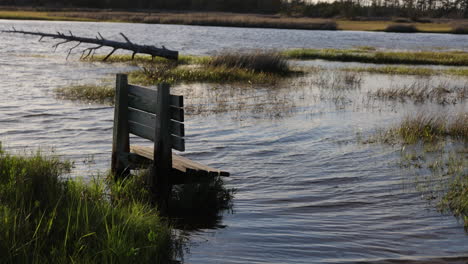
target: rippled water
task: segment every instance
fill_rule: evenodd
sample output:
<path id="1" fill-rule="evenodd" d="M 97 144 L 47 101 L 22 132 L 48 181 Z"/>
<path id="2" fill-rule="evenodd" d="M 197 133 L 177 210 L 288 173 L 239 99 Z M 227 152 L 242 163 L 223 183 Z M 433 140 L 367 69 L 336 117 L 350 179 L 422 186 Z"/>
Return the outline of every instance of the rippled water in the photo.
<path id="1" fill-rule="evenodd" d="M 439 214 L 432 205 L 423 200 L 412 184 L 409 174 L 397 165 L 399 158 L 399 148 L 376 144 L 360 144 L 358 138 L 370 136 L 377 128 L 390 126 L 409 113 L 425 111 L 452 111 L 468 109 L 465 103 L 453 106 L 421 105 L 384 102 L 369 99 L 367 93 L 381 87 L 390 87 L 422 81 L 447 82 L 453 85 L 466 85 L 466 80 L 453 78 L 428 80 L 412 77 L 395 77 L 362 74 L 360 84 L 352 87 L 340 84 L 341 77 L 332 72 L 327 75 L 312 73 L 300 78 L 285 81 L 274 89 L 217 85 L 184 85 L 173 88 L 176 92 L 185 96 L 191 113 L 186 122 L 187 146 L 186 155 L 204 163 L 230 171 L 232 176 L 226 182 L 238 190 L 234 203 L 234 214 L 226 214 L 222 221 L 223 228 L 196 231 L 191 235 L 190 250 L 185 259 L 187 263 L 326 263 L 420 261 L 464 263 L 468 256 L 468 238 L 461 225 L 452 216 Z M 1 34 L 0 57 L 0 140 L 7 149 L 19 151 L 26 148 L 42 147 L 74 160 L 77 166 L 74 175 L 89 175 L 98 169 L 102 172 L 109 168 L 113 111 L 112 107 L 64 101 L 54 98 L 53 89 L 70 84 L 100 82 L 103 77 L 112 80 L 114 73 L 130 70 L 127 66 L 80 62 L 74 57 L 66 62 L 65 48 L 53 55 L 51 46 L 54 42 L 39 43 L 35 37 Z M 309 31 L 134 24 L 0 21 L 0 28 L 5 29 L 14 26 L 18 29 L 54 32 L 72 30 L 74 34 L 90 36 L 100 31 L 105 36 L 117 38 L 120 31 L 136 42 L 151 44 L 155 42 L 188 54 L 211 54 L 230 48 L 267 48 L 324 47 L 347 48 L 363 45 L 407 49 L 432 49 L 441 48 L 468 50 L 468 37 L 455 35 Z M 324 80 L 328 85 L 319 85 Z"/>

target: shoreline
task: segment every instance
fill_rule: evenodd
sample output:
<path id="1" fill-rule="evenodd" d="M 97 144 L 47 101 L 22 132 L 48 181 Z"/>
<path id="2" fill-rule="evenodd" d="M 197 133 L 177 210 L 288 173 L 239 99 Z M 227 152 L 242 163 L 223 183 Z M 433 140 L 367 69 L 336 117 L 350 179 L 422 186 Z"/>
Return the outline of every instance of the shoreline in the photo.
<path id="1" fill-rule="evenodd" d="M 397 23 L 391 20 L 366 20 L 364 21 L 356 20 L 331 19 L 296 17 L 290 17 L 279 15 L 254 14 L 219 12 L 204 12 L 188 11 L 184 12 L 168 11 L 156 12 L 152 10 L 148 11 L 126 11 L 106 10 L 84 9 L 62 9 L 42 10 L 31 8 L 23 8 L 23 10 L 16 10 L 10 7 L 0 7 L 0 19 L 13 20 L 34 20 L 57 21 L 100 22 L 133 23 L 161 24 L 232 27 L 249 28 L 268 28 L 281 29 L 355 31 L 386 32 L 386 28 L 391 25 L 407 25 L 414 26 L 416 31 L 407 33 L 445 33 L 454 34 L 454 25 L 457 23 L 468 24 L 468 20 L 460 20 L 434 19 L 434 22 L 428 23 Z"/>

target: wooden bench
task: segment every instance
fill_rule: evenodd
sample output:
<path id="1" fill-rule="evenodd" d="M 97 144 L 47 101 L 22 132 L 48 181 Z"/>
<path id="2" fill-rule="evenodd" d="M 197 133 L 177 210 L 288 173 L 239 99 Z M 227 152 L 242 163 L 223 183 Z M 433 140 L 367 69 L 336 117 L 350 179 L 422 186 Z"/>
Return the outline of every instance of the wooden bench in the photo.
<path id="1" fill-rule="evenodd" d="M 154 89 L 128 84 L 127 75 L 117 74 L 116 86 L 112 155 L 112 171 L 117 178 L 126 176 L 130 169 L 139 168 L 144 164 L 149 165 L 151 173 L 147 181 L 157 200 L 167 200 L 173 184 L 180 184 L 190 182 L 199 182 L 210 177 L 223 176 L 229 176 L 228 172 L 215 169 L 191 160 L 173 153 L 172 149 L 185 152 L 185 137 L 183 97 L 170 94 L 170 86 L 166 84 L 161 84 Z M 130 145 L 129 133 L 134 135 L 153 141 L 153 147 Z"/>

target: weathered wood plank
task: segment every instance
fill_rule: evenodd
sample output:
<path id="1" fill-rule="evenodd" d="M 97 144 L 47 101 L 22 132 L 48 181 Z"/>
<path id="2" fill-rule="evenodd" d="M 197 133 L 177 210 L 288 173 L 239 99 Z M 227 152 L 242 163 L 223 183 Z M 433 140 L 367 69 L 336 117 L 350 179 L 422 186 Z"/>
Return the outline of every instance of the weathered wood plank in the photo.
<path id="1" fill-rule="evenodd" d="M 169 123 L 170 123 L 170 133 L 179 137 L 183 137 L 185 136 L 184 125 L 185 124 L 175 121 L 171 120 Z"/>
<path id="2" fill-rule="evenodd" d="M 174 135 L 171 135 L 171 147 L 174 149 L 182 152 L 185 151 L 185 139 Z"/>
<path id="3" fill-rule="evenodd" d="M 219 170 L 199 163 L 173 153 L 172 154 L 172 167 L 184 173 L 188 173 L 192 175 L 199 175 L 199 176 L 204 174 L 214 176 L 230 176 L 229 172 Z M 151 160 L 154 155 L 153 148 L 149 147 L 133 145 L 129 148 L 131 152 L 139 155 L 144 157 Z"/>
<path id="4" fill-rule="evenodd" d="M 111 169 L 114 174 L 116 178 L 124 176 L 126 165 L 119 158 L 120 153 L 125 153 L 129 152 L 129 129 L 127 124 L 128 116 L 128 103 L 127 96 L 128 84 L 127 75 L 118 74 L 116 78 L 116 88 L 114 116 L 113 136 L 112 153 L 112 160 Z"/>
<path id="5" fill-rule="evenodd" d="M 171 119 L 172 119 L 179 122 L 184 122 L 184 110 L 183 108 L 173 107 L 171 105 L 170 109 L 170 113 Z"/>
<path id="6" fill-rule="evenodd" d="M 149 88 L 132 85 L 128 85 L 129 107 L 135 108 L 141 110 L 155 114 L 156 113 L 157 95 L 157 90 Z"/>
<path id="7" fill-rule="evenodd" d="M 153 141 L 154 141 L 155 133 L 155 129 L 152 128 L 148 126 L 142 125 L 144 124 L 129 121 L 128 123 L 129 129 L 129 133 L 133 134 L 140 137 Z"/>
<path id="8" fill-rule="evenodd" d="M 158 117 L 157 129 L 154 130 L 154 154 L 153 158 L 154 162 L 152 169 L 152 176 L 154 180 L 151 184 L 151 187 L 156 196 L 156 200 L 158 201 L 158 207 L 160 211 L 165 212 L 168 206 L 168 199 L 171 193 L 171 186 L 169 181 L 169 177 L 172 167 L 171 135 L 169 130 L 170 124 L 169 106 L 170 104 L 170 86 L 167 84 L 158 85 L 157 94 L 156 114 Z"/>
<path id="9" fill-rule="evenodd" d="M 184 107 L 183 100 L 183 96 L 175 95 L 170 95 L 170 105 L 174 107 L 182 108 Z"/>
<path id="10" fill-rule="evenodd" d="M 148 112 L 143 111 L 133 108 L 128 108 L 128 118 L 129 122 L 134 122 L 146 125 L 147 126 L 154 128 L 156 123 L 156 115 Z"/>
<path id="11" fill-rule="evenodd" d="M 130 129 L 130 133 L 143 137 L 150 140 L 154 140 L 154 130 L 157 124 L 157 119 L 156 115 L 152 114 L 132 108 L 128 108 L 128 118 Z M 185 124 L 171 120 L 169 122 L 169 133 L 176 136 L 181 137 L 185 137 L 184 125 Z"/>

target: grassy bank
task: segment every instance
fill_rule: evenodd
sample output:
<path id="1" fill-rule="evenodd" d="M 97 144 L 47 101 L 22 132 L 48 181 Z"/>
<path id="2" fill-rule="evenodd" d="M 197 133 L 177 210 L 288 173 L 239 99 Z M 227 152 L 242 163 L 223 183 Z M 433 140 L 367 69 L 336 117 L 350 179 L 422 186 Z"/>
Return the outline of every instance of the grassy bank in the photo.
<path id="1" fill-rule="evenodd" d="M 290 59 L 300 59 L 304 60 L 319 59 L 332 61 L 355 62 L 382 64 L 403 64 L 422 65 L 420 64 L 437 65 L 468 66 L 468 52 L 458 51 L 435 52 L 425 51 L 380 51 L 356 48 L 357 49 L 295 49 L 282 52 L 284 56 Z"/>
<path id="2" fill-rule="evenodd" d="M 274 28 L 293 29 L 320 30 L 347 30 L 370 31 L 386 31 L 394 22 L 390 20 L 384 21 L 369 21 L 339 20 L 317 18 L 297 17 L 293 17 L 282 15 L 242 14 L 238 13 L 216 12 L 155 12 L 117 11 L 80 9 L 70 10 L 34 11 L 34 8 L 30 8 L 26 11 L 5 9 L 0 14 L 0 19 L 26 19 L 49 20 L 86 21 L 129 22 L 137 23 L 170 24 L 236 27 Z M 461 22 L 451 23 L 446 21 L 427 23 L 411 23 L 417 32 L 444 33 L 466 33 L 465 28 L 460 29 Z"/>
<path id="3" fill-rule="evenodd" d="M 71 164 L 38 153 L 33 155 L 24 156 L 10 155 L 0 149 L 0 251 L 2 263 L 167 263 L 173 258 L 181 254 L 178 240 L 174 239 L 173 230 L 160 219 L 156 210 L 134 195 L 142 192 L 133 191 L 136 185 L 130 181 L 108 185 L 102 180 L 96 179 L 86 183 L 78 179 L 65 179 L 61 177 L 70 169 Z"/>

